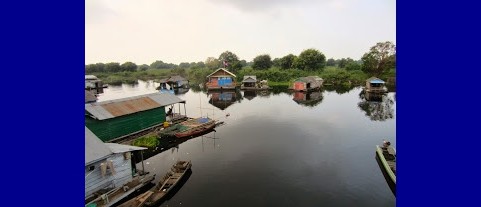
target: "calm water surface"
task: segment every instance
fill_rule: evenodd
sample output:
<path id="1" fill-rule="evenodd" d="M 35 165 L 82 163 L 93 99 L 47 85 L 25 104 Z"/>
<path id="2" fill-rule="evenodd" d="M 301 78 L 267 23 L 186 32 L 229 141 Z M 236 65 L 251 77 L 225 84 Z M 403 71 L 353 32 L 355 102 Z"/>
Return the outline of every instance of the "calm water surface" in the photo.
<path id="1" fill-rule="evenodd" d="M 391 191 L 375 159 L 375 145 L 381 143 L 383 139 L 389 139 L 396 148 L 396 114 L 395 93 L 390 93 L 375 102 L 366 101 L 360 87 L 347 91 L 336 92 L 324 90 L 306 97 L 302 94 L 283 92 L 274 92 L 264 93 L 256 92 L 208 93 L 191 89 L 185 93 L 176 95 L 186 101 L 187 115 L 191 117 L 206 116 L 213 117 L 226 123 L 209 134 L 188 140 L 171 149 L 159 153 L 144 161 L 146 170 L 156 174 L 159 180 L 176 160 L 191 160 L 193 164 L 192 173 L 185 183 L 171 199 L 161 204 L 163 206 L 395 206 L 395 197 Z M 111 86 L 98 96 L 99 101 L 156 92 L 157 83 L 140 81 L 135 85 Z"/>

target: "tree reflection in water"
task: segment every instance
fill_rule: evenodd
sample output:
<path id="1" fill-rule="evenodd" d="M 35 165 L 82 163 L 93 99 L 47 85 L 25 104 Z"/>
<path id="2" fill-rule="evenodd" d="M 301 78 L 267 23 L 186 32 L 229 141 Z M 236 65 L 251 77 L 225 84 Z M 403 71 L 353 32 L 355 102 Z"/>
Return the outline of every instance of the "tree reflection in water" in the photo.
<path id="1" fill-rule="evenodd" d="M 361 102 L 358 103 L 358 107 L 363 111 L 364 111 L 366 116 L 370 118 L 373 121 L 385 121 L 388 119 L 394 119 L 394 100 L 386 94 L 377 94 L 369 93 L 362 91 L 359 95 Z"/>

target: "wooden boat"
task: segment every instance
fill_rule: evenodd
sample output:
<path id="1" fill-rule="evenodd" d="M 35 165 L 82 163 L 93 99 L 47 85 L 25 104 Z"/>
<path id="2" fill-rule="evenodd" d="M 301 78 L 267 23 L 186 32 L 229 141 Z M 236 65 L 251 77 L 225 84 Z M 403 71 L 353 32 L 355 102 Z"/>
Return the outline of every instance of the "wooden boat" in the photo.
<path id="1" fill-rule="evenodd" d="M 162 178 L 158 184 L 146 192 L 118 206 L 121 207 L 133 207 L 152 206 L 157 205 L 179 182 L 183 178 L 186 173 L 190 169 L 192 165 L 190 161 L 178 161 L 163 178 Z"/>
<path id="2" fill-rule="evenodd" d="M 389 176 L 390 180 L 392 181 L 395 186 L 396 182 L 396 153 L 394 148 L 385 142 L 382 146 L 376 145 L 376 152 L 380 160 L 385 171 L 386 171 Z"/>
<path id="3" fill-rule="evenodd" d="M 155 176 L 155 174 L 153 175 L 148 175 L 136 177 L 134 178 L 123 186 L 118 187 L 111 190 L 102 195 L 86 204 L 85 206 L 88 207 L 107 207 L 111 206 L 115 204 L 124 198 L 150 183 L 154 180 Z"/>
<path id="4" fill-rule="evenodd" d="M 216 126 L 216 122 L 213 120 L 209 118 L 195 118 L 197 119 L 192 119 L 176 124 L 161 131 L 159 134 L 162 137 L 174 137 L 181 138 L 198 135 L 204 132 L 212 129 Z"/>

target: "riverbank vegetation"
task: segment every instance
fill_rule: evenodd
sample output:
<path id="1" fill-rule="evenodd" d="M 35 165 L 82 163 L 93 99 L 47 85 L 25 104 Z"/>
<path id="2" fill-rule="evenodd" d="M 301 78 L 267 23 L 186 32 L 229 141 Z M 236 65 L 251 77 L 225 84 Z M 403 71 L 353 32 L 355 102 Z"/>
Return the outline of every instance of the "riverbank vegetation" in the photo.
<path id="1" fill-rule="evenodd" d="M 327 59 L 323 53 L 315 49 L 307 49 L 301 52 L 298 56 L 290 54 L 280 58 L 271 59 L 270 55 L 266 54 L 262 54 L 256 57 L 250 63 L 245 60 L 240 60 L 237 55 L 229 51 L 225 51 L 217 58 L 209 57 L 203 62 L 183 62 L 178 65 L 170 63 L 165 63 L 158 60 L 149 65 L 137 65 L 131 62 L 127 62 L 122 64 L 116 63 L 99 63 L 86 65 L 86 74 L 92 74 L 103 80 L 104 83 L 115 85 L 123 83 L 135 83 L 138 79 L 143 80 L 159 80 L 163 78 L 167 78 L 172 75 L 179 75 L 187 78 L 192 85 L 197 85 L 205 82 L 206 76 L 210 74 L 220 67 L 226 68 L 237 76 L 236 82 L 241 82 L 245 75 L 255 75 L 258 80 L 268 80 L 270 86 L 287 86 L 298 78 L 306 76 L 319 76 L 323 78 L 325 85 L 362 85 L 367 78 L 375 76 L 387 81 L 390 84 L 394 84 L 396 74 L 395 61 L 396 50 L 395 45 L 390 42 L 380 42 L 375 45 L 358 60 L 354 60 L 350 58 L 335 59 L 331 58 Z"/>

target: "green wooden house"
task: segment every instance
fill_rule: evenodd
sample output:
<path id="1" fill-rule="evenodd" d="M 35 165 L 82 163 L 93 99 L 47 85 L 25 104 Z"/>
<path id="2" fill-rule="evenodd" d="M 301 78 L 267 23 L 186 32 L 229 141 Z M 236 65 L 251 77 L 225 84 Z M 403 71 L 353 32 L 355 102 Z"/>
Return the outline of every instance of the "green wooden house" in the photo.
<path id="1" fill-rule="evenodd" d="M 137 96 L 114 100 L 85 104 L 85 125 L 90 130 L 99 138 L 105 142 L 135 133 L 154 126 L 161 125 L 166 119 L 166 113 L 165 106 L 170 106 L 175 109 L 174 104 L 184 103 L 184 113 L 185 111 L 185 101 L 180 99 L 174 95 L 169 93 L 152 93 L 154 94 L 149 94 Z"/>

